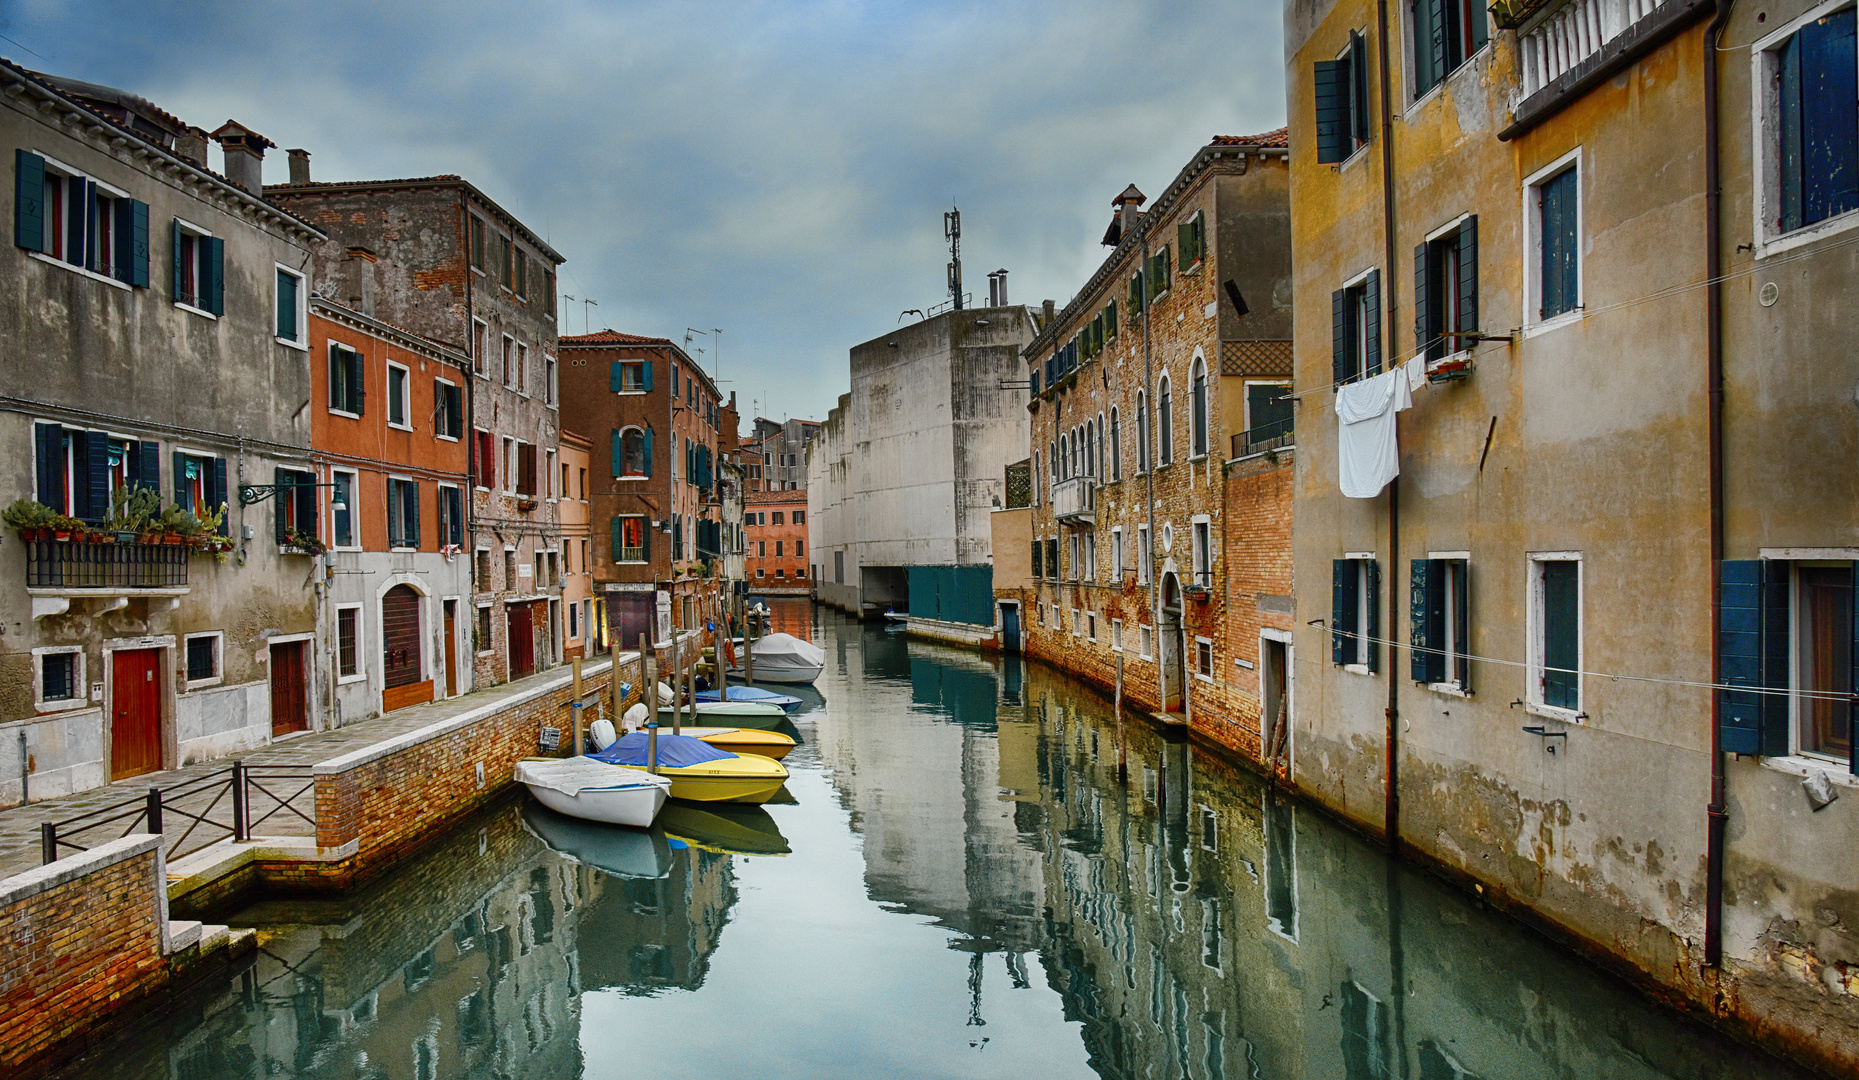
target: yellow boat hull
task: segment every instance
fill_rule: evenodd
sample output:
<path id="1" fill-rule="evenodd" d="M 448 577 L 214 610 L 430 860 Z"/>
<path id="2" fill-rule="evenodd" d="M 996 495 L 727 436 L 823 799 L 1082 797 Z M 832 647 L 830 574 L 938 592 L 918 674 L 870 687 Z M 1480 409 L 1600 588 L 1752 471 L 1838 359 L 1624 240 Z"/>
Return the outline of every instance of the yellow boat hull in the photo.
<path id="1" fill-rule="evenodd" d="M 785 767 L 773 759 L 754 754 L 739 754 L 735 757 L 681 767 L 662 767 L 659 773 L 671 781 L 670 798 L 700 802 L 720 802 L 765 803 L 781 789 L 789 775 Z"/>
<path id="2" fill-rule="evenodd" d="M 778 732 L 730 727 L 687 727 L 682 728 L 683 735 L 697 738 L 719 749 L 738 754 L 755 754 L 779 761 L 797 745 L 792 737 Z"/>

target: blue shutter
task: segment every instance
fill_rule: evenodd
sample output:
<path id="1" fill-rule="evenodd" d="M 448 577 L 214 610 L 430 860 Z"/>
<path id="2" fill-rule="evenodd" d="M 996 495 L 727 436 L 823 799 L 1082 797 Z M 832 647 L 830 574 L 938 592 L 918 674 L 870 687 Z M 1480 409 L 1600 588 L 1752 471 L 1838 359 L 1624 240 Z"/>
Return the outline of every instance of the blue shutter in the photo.
<path id="1" fill-rule="evenodd" d="M 1332 663 L 1347 664 L 1356 661 L 1355 639 L 1356 615 L 1359 607 L 1358 594 L 1358 574 L 1355 560 L 1339 559 L 1333 561 L 1331 636 Z"/>
<path id="2" fill-rule="evenodd" d="M 174 505 L 187 509 L 191 509 L 187 491 L 186 476 L 187 455 L 177 451 L 172 454 L 173 474 L 173 499 Z"/>
<path id="3" fill-rule="evenodd" d="M 109 440 L 106 434 L 99 432 L 87 433 L 85 459 L 86 463 L 83 490 L 86 495 L 82 510 L 72 516 L 80 517 L 90 524 L 99 524 L 108 516 L 110 495 L 108 458 Z"/>
<path id="4" fill-rule="evenodd" d="M 63 505 L 65 455 L 63 430 L 58 424 L 35 424 L 36 493 L 38 502 L 55 510 L 61 510 Z"/>
<path id="5" fill-rule="evenodd" d="M 150 209 L 147 203 L 131 200 L 127 202 L 129 207 L 129 241 L 128 276 L 125 280 L 134 287 L 147 288 L 150 284 Z"/>
<path id="6" fill-rule="evenodd" d="M 1415 47 L 1417 63 L 1424 48 L 1431 78 L 1423 85 L 1428 89 L 1447 75 L 1450 61 L 1447 42 L 1447 13 L 1445 0 L 1424 0 L 1414 5 L 1417 14 L 1423 8 L 1427 13 L 1428 24 L 1425 28 L 1424 44 Z M 1415 42 L 1423 42 L 1423 34 L 1416 33 Z M 1471 4 L 1475 12 L 1478 4 Z"/>
<path id="7" fill-rule="evenodd" d="M 644 448 L 644 475 L 651 477 L 654 473 L 654 431 L 649 425 L 645 430 L 643 436 Z"/>
<path id="8" fill-rule="evenodd" d="M 1720 690 L 1720 739 L 1724 751 L 1743 754 L 1786 754 L 1788 697 L 1735 688 L 1788 687 L 1787 563 L 1762 560 L 1726 560 L 1720 564 L 1720 600 L 1718 642 L 1720 683 L 1733 689 Z"/>
<path id="9" fill-rule="evenodd" d="M 197 299 L 185 293 L 185 274 L 183 252 L 183 240 L 184 234 L 178 218 L 171 223 L 171 299 L 178 303 L 197 304 Z"/>
<path id="10" fill-rule="evenodd" d="M 642 361 L 643 389 L 648 392 L 654 390 L 654 373 L 655 363 L 649 359 Z"/>
<path id="11" fill-rule="evenodd" d="M 1573 309 L 1577 302 L 1577 242 L 1576 229 L 1578 202 L 1577 169 L 1570 169 L 1540 185 L 1541 279 L 1541 305 L 1538 318 L 1546 319 Z"/>
<path id="12" fill-rule="evenodd" d="M 89 197 L 92 189 L 88 182 L 77 178 L 59 182 L 65 184 L 68 208 L 66 226 L 66 247 L 64 260 L 72 265 L 89 266 L 86 253 L 92 201 Z"/>
<path id="13" fill-rule="evenodd" d="M 610 521 L 610 562 L 618 562 L 622 546 L 622 525 L 620 516 L 611 516 Z"/>
<path id="14" fill-rule="evenodd" d="M 1575 709 L 1579 708 L 1579 642 L 1577 632 L 1580 611 L 1579 564 L 1571 561 L 1553 561 L 1541 563 L 1543 602 L 1542 700 L 1545 705 Z"/>
<path id="15" fill-rule="evenodd" d="M 1484 47 L 1488 40 L 1488 27 L 1486 10 L 1482 5 L 1473 4 L 1469 16 L 1472 21 L 1472 48 L 1475 53 Z"/>
<path id="16" fill-rule="evenodd" d="M 218 532 L 223 536 L 230 536 L 230 514 L 228 505 L 227 480 L 227 464 L 224 458 L 213 458 L 211 462 L 211 471 L 210 482 L 207 488 L 207 508 L 224 513 Z"/>
<path id="17" fill-rule="evenodd" d="M 409 482 L 404 486 L 408 505 L 406 510 L 408 546 L 418 549 L 421 541 L 421 523 L 419 485 L 415 482 Z"/>
<path id="18" fill-rule="evenodd" d="M 1317 141 L 1317 159 L 1319 163 L 1340 162 L 1348 156 L 1350 66 L 1347 60 L 1316 61 L 1314 69 L 1315 122 Z M 1133 289 L 1132 296 L 1138 295 Z"/>
<path id="19" fill-rule="evenodd" d="M 207 277 L 205 290 L 206 302 L 202 307 L 216 316 L 224 314 L 224 300 L 223 293 L 224 279 L 223 240 L 219 238 L 203 238 L 200 242 L 207 245 Z"/>
<path id="20" fill-rule="evenodd" d="M 1452 595 L 1448 600 L 1454 613 L 1454 653 L 1461 658 L 1458 676 L 1461 690 L 1470 693 L 1473 688 L 1471 652 L 1469 645 L 1469 625 L 1471 618 L 1469 603 L 1469 586 L 1470 560 L 1459 562 Z M 1446 677 L 1451 679 L 1452 673 L 1447 672 Z"/>
<path id="21" fill-rule="evenodd" d="M 159 443 L 152 440 L 145 440 L 138 443 L 136 478 L 137 486 L 159 492 Z"/>
<path id="22" fill-rule="evenodd" d="M 1459 322 L 1453 329 L 1466 332 L 1478 330 L 1478 279 L 1477 216 L 1472 214 L 1461 226 L 1457 238 L 1459 256 L 1458 281 L 1442 283 L 1443 288 L 1456 288 L 1459 302 Z M 1482 25 L 1482 10 L 1476 12 Z M 1456 349 L 1462 342 L 1454 341 L 1452 345 Z"/>
<path id="23" fill-rule="evenodd" d="M 610 362 L 610 392 L 620 392 L 623 388 L 623 365 L 621 361 L 615 360 Z"/>
<path id="24" fill-rule="evenodd" d="M 1350 349 L 1348 328 L 1349 316 L 1348 290 L 1339 289 L 1332 292 L 1332 342 L 1333 382 L 1340 385 L 1353 377 L 1353 357 Z"/>
<path id="25" fill-rule="evenodd" d="M 1351 46 L 1349 55 L 1351 82 L 1350 114 L 1352 121 L 1351 133 L 1356 144 L 1366 144 L 1370 139 L 1370 129 L 1368 73 L 1369 66 L 1366 39 L 1360 32 L 1350 31 Z"/>
<path id="26" fill-rule="evenodd" d="M 1444 682 L 1448 678 L 1443 651 L 1445 647 L 1444 632 L 1446 595 L 1444 565 L 1442 560 L 1414 559 L 1411 563 L 1410 590 L 1410 664 L 1413 681 L 1424 684 Z"/>
<path id="27" fill-rule="evenodd" d="M 16 149 L 16 200 L 15 217 L 16 245 L 29 250 L 42 252 L 44 248 L 44 190 L 45 172 L 44 159 L 23 149 Z"/>
<path id="28" fill-rule="evenodd" d="M 1431 355 L 1430 343 L 1436 338 L 1435 318 L 1430 304 L 1428 264 L 1429 244 L 1425 242 L 1416 245 L 1414 253 L 1414 319 L 1417 350 Z"/>
<path id="29" fill-rule="evenodd" d="M 624 451 L 623 447 L 624 439 L 619 429 L 615 428 L 611 430 L 610 443 L 610 475 L 616 477 L 621 476 Z"/>
<path id="30" fill-rule="evenodd" d="M 1364 338 L 1366 355 L 1364 377 L 1371 377 L 1381 372 L 1382 350 L 1382 339 L 1381 296 L 1378 270 L 1370 270 L 1364 285 L 1365 297 L 1364 325 L 1359 329 Z"/>
<path id="31" fill-rule="evenodd" d="M 276 273 L 276 336 L 293 341 L 298 338 L 297 321 L 297 279 L 280 268 Z"/>
<path id="32" fill-rule="evenodd" d="M 1366 613 L 1364 635 L 1364 661 L 1370 672 L 1378 672 L 1378 668 L 1381 631 L 1379 604 L 1380 571 L 1378 562 L 1374 560 L 1362 560 L 1366 570 L 1366 590 L 1365 605 Z"/>

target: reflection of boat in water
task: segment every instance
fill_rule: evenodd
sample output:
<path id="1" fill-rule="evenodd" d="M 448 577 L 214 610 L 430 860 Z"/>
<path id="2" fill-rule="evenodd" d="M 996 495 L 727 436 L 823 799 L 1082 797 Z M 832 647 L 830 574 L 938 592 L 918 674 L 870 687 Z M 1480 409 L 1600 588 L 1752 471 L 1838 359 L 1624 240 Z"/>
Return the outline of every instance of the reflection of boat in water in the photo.
<path id="1" fill-rule="evenodd" d="M 910 616 L 906 613 L 902 613 L 891 610 L 887 610 L 884 614 L 884 618 L 888 623 L 896 625 L 902 625 L 906 623 Z"/>
<path id="2" fill-rule="evenodd" d="M 739 804 L 716 804 L 694 805 L 672 803 L 662 815 L 661 822 L 667 834 L 704 850 L 743 855 L 784 855 L 790 853 L 791 848 L 770 814 L 760 806 Z"/>
<path id="3" fill-rule="evenodd" d="M 732 754 L 693 737 L 660 733 L 656 736 L 657 771 L 671 781 L 670 795 L 675 799 L 756 803 L 764 802 L 785 784 L 789 771 L 777 761 L 754 754 Z M 645 732 L 636 732 L 620 738 L 613 745 L 589 757 L 612 764 L 644 768 L 651 750 L 651 736 Z"/>
<path id="4" fill-rule="evenodd" d="M 671 849 L 665 837 L 657 832 L 613 827 L 579 820 L 532 802 L 523 806 L 522 817 L 529 829 L 549 847 L 564 856 L 622 878 L 657 879 L 665 877 L 671 867 Z"/>

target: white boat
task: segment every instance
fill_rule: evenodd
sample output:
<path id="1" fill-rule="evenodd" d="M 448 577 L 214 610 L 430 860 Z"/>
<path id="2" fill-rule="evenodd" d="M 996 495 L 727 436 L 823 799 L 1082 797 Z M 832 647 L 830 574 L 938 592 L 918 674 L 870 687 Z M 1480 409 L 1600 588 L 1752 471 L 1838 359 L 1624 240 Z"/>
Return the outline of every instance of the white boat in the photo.
<path id="1" fill-rule="evenodd" d="M 585 820 L 644 828 L 650 826 L 669 796 L 670 779 L 641 770 L 614 765 L 584 757 L 563 759 L 547 758 L 521 760 L 515 767 L 515 780 L 525 785 L 538 802 L 557 812 Z"/>
<path id="2" fill-rule="evenodd" d="M 659 710 L 661 727 L 669 724 L 674 713 L 679 714 L 687 723 L 696 723 L 694 716 L 703 718 L 704 723 L 763 729 L 772 729 L 788 718 L 781 706 L 760 702 L 732 701 L 728 702 L 700 702 L 676 708 L 670 705 L 662 705 Z"/>
<path id="3" fill-rule="evenodd" d="M 812 684 L 823 671 L 826 657 L 823 650 L 813 644 L 784 633 L 775 633 L 756 640 L 752 648 L 754 661 L 754 683 Z M 741 679 L 746 674 L 739 668 L 731 668 L 731 679 Z"/>

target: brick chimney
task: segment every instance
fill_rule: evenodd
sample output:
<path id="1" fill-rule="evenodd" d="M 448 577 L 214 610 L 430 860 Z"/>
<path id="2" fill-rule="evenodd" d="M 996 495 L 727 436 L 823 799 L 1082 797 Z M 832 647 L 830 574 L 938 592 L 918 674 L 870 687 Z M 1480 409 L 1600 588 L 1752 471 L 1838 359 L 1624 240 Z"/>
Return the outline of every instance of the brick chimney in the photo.
<path id="1" fill-rule="evenodd" d="M 374 270 L 377 256 L 371 249 L 357 246 L 348 248 L 344 261 L 344 295 L 347 306 L 370 317 L 375 315 L 376 280 Z"/>
<path id="2" fill-rule="evenodd" d="M 305 149 L 291 149 L 287 151 L 289 168 L 289 184 L 306 184 L 311 183 L 310 163 L 310 153 Z"/>
<path id="3" fill-rule="evenodd" d="M 259 194 L 262 189 L 262 165 L 265 149 L 277 147 L 274 142 L 230 120 L 217 130 L 211 133 L 211 137 L 220 143 L 224 153 L 226 179 L 254 194 Z"/>
<path id="4" fill-rule="evenodd" d="M 209 136 L 205 130 L 197 127 L 189 126 L 183 131 L 175 136 L 175 154 L 199 168 L 207 167 L 207 151 Z"/>
<path id="5" fill-rule="evenodd" d="M 1104 246 L 1116 246 L 1125 234 L 1135 227 L 1141 216 L 1141 207 L 1147 198 L 1132 184 L 1112 200 L 1114 212 L 1112 221 L 1102 241 Z"/>

